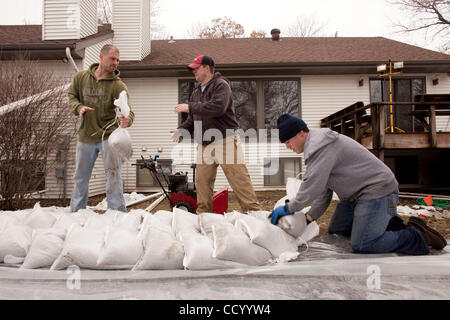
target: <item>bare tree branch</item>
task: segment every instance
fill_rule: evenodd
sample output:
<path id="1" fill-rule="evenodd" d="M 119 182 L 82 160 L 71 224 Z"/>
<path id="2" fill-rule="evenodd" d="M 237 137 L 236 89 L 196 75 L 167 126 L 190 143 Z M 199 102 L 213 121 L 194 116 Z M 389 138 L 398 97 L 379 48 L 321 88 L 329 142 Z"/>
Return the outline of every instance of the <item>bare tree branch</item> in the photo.
<path id="1" fill-rule="evenodd" d="M 432 34 L 432 38 L 442 37 L 443 47 L 450 47 L 450 0 L 393 0 L 388 2 L 398 7 L 408 15 L 409 19 L 407 22 L 401 22 L 394 25 L 403 33 L 410 33 L 420 31 L 424 31 Z"/>

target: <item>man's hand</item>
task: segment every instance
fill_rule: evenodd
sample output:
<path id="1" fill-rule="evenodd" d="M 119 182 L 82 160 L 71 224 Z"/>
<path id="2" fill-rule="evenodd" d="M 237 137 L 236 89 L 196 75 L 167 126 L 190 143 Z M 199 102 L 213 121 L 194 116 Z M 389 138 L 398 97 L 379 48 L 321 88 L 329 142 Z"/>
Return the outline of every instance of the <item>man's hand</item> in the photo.
<path id="1" fill-rule="evenodd" d="M 119 124 L 121 128 L 127 128 L 128 126 L 128 122 L 129 122 L 128 118 L 124 117 L 125 116 L 120 116 L 119 119 Z"/>
<path id="2" fill-rule="evenodd" d="M 187 104 L 179 104 L 176 106 L 175 107 L 174 111 L 178 113 L 183 112 L 188 113 L 189 111 L 189 105 Z"/>
<path id="3" fill-rule="evenodd" d="M 286 206 L 278 207 L 274 210 L 272 212 L 269 216 L 270 220 L 271 218 L 271 223 L 275 225 L 277 224 L 279 218 L 286 215 L 289 215 L 290 213 L 289 209 L 288 204 L 284 205 Z"/>
<path id="4" fill-rule="evenodd" d="M 307 212 L 305 215 L 307 222 L 308 225 L 309 223 L 314 221 L 314 217 L 313 219 Z"/>
<path id="5" fill-rule="evenodd" d="M 82 106 L 79 110 L 79 116 L 81 116 L 85 113 L 89 111 L 94 111 L 95 109 L 90 107 L 84 106 Z"/>
<path id="6" fill-rule="evenodd" d="M 178 129 L 174 130 L 172 130 L 169 132 L 173 135 L 172 136 L 171 138 L 173 142 L 177 142 L 177 143 L 182 141 L 183 137 L 180 133 Z"/>

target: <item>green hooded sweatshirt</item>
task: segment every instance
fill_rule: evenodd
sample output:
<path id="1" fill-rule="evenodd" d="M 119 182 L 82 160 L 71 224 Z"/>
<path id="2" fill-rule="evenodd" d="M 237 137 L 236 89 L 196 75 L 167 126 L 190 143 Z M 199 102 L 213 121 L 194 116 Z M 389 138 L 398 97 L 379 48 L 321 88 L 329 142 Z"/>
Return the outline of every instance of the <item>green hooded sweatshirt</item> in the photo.
<path id="1" fill-rule="evenodd" d="M 128 97 L 128 104 L 130 108 L 129 120 L 128 127 L 134 122 L 134 114 L 130 107 L 128 90 L 126 86 L 119 77 L 120 72 L 117 70 L 109 76 L 100 80 L 95 79 L 94 73 L 99 64 L 96 63 L 91 65 L 89 69 L 81 71 L 76 74 L 68 91 L 69 105 L 75 115 L 79 116 L 79 110 L 82 106 L 86 106 L 96 109 L 93 111 L 84 112 L 78 131 L 78 141 L 88 143 L 94 143 L 102 141 L 102 134 L 105 141 L 113 131 L 119 126 L 119 122 L 115 119 L 116 115 L 114 101 L 124 89 L 127 93 Z M 105 133 L 103 132 L 108 128 Z"/>

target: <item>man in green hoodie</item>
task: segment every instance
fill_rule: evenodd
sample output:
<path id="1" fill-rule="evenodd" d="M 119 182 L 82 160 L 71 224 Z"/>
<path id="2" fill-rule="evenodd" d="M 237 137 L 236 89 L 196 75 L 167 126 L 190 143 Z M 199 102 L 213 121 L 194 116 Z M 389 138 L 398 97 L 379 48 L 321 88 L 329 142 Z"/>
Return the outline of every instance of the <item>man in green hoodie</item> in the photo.
<path id="1" fill-rule="evenodd" d="M 78 138 L 76 154 L 76 170 L 74 178 L 74 187 L 71 198 L 70 211 L 75 212 L 86 207 L 88 196 L 88 187 L 93 167 L 100 151 L 107 179 L 106 193 L 108 208 L 126 212 L 121 175 L 121 159 L 112 153 L 108 146 L 107 138 L 117 127 L 128 128 L 134 121 L 134 112 L 130 110 L 129 119 L 122 116 L 117 121 L 114 101 L 124 89 L 128 94 L 128 89 L 119 77 L 120 73 L 117 69 L 119 63 L 120 55 L 118 48 L 112 45 L 105 45 L 100 51 L 100 63 L 95 63 L 87 70 L 81 71 L 76 74 L 69 89 L 69 105 L 75 115 L 81 117 L 81 123 L 78 130 Z"/>

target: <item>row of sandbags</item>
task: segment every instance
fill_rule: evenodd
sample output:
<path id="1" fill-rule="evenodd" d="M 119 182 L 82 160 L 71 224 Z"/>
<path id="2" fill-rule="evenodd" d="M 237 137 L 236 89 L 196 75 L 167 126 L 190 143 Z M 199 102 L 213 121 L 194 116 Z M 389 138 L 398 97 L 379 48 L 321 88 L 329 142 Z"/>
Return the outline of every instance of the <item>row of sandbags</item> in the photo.
<path id="1" fill-rule="evenodd" d="M 66 208 L 41 208 L 38 203 L 33 209 L 15 212 L 0 213 L 0 263 L 13 264 L 25 269 L 36 268 L 49 268 L 53 270 L 60 270 L 76 264 L 79 268 L 100 269 L 126 269 L 139 270 L 162 269 L 183 269 L 199 270 L 264 265 L 280 261 L 288 261 L 298 257 L 298 245 L 318 235 L 318 228 L 315 222 L 306 226 L 303 212 L 281 218 L 278 226 L 272 225 L 267 217 L 270 212 L 265 211 L 251 212 L 244 214 L 235 211 L 221 215 L 210 213 L 195 215 L 175 208 L 172 212 L 161 210 L 151 214 L 144 210 L 132 210 L 127 213 L 109 210 L 102 215 L 90 210 L 81 210 L 75 213 L 68 213 Z"/>

